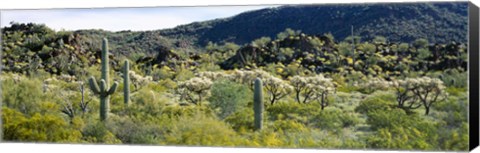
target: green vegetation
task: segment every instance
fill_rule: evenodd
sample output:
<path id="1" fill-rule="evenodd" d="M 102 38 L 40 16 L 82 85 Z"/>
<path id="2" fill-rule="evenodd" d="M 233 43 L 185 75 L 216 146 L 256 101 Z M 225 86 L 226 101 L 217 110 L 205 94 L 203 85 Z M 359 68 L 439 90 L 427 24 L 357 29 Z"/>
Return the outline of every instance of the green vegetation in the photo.
<path id="1" fill-rule="evenodd" d="M 12 23 L 9 27 L 2 28 L 2 97 L 2 136 L 5 141 L 34 142 L 176 145 L 253 147 L 365 149 L 438 150 L 464 151 L 468 149 L 467 48 L 463 38 L 452 37 L 451 30 L 442 37 L 436 36 L 426 38 L 416 37 L 423 34 L 412 30 L 410 35 L 398 35 L 386 32 L 381 35 L 359 25 L 362 35 L 345 38 L 341 35 L 335 40 L 336 33 L 319 34 L 304 28 L 300 30 L 281 27 L 272 22 L 272 28 L 252 28 L 266 30 L 283 28 L 274 34 L 266 34 L 250 39 L 243 45 L 236 44 L 237 40 L 226 39 L 216 30 L 201 31 L 237 18 L 251 18 L 248 13 L 231 18 L 191 24 L 164 31 L 136 32 L 110 32 L 98 30 L 64 31 L 53 31 L 44 25 Z M 391 9 L 421 10 L 428 9 L 432 11 L 454 9 L 463 5 L 455 5 L 450 8 L 440 5 L 429 4 L 415 9 L 410 5 L 394 5 Z M 317 7 L 284 7 L 261 10 L 267 14 L 289 13 L 300 8 L 310 12 Z M 364 7 L 352 6 L 353 10 L 338 14 L 332 13 L 331 18 L 341 18 Z M 242 31 L 249 37 L 239 35 L 238 43 L 259 33 Z M 365 7 L 368 16 L 374 16 L 370 10 L 384 10 L 379 6 Z M 459 12 L 441 14 L 460 20 Z M 394 29 L 399 27 L 383 28 L 385 24 L 379 24 L 378 30 Z M 124 94 L 113 94 L 117 88 L 123 88 Z M 443 42 L 446 38 L 455 39 L 459 42 Z M 88 80 L 91 90 L 85 90 L 85 84 Z M 346 10 L 336 5 L 327 8 Z M 313 26 L 309 23 L 303 26 L 318 28 Z M 110 52 L 108 44 L 106 37 L 110 42 Z M 94 78 L 101 78 L 98 83 Z M 434 44 L 428 42 L 442 42 Z"/>

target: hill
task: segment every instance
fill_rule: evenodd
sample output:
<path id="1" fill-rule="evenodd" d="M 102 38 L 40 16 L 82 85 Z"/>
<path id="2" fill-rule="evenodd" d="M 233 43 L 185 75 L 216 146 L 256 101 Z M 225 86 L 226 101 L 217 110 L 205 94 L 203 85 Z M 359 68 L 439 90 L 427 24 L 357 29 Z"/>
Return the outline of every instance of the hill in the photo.
<path id="1" fill-rule="evenodd" d="M 201 45 L 205 45 L 210 41 L 218 43 L 223 42 L 233 42 L 239 44 L 248 43 L 257 38 L 264 36 L 268 36 L 274 38 L 276 34 L 288 28 L 299 30 L 307 34 L 315 35 L 327 33 L 332 33 L 335 38 L 342 40 L 351 34 L 351 25 L 354 25 L 354 34 L 362 37 L 362 39 L 369 40 L 373 38 L 377 35 L 388 37 L 391 42 L 411 42 L 418 38 L 426 38 L 433 43 L 447 43 L 453 40 L 459 42 L 466 42 L 467 26 L 467 3 L 395 3 L 389 4 L 359 4 L 337 5 L 306 5 L 284 6 L 274 8 L 270 8 L 247 12 L 228 18 L 195 23 L 179 26 L 173 29 L 161 30 L 160 34 L 176 38 L 183 37 L 193 37 Z"/>

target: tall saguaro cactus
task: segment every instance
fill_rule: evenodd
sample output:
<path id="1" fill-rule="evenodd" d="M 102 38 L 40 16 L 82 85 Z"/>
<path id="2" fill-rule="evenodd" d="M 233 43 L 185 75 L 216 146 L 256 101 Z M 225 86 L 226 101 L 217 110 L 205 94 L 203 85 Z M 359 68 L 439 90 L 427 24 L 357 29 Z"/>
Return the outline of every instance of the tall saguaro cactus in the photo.
<path id="1" fill-rule="evenodd" d="M 124 89 L 124 101 L 125 105 L 128 105 L 129 104 L 130 94 L 130 84 L 129 80 L 130 82 L 129 73 L 129 61 L 127 60 L 125 60 L 124 65 L 123 73 Z"/>
<path id="2" fill-rule="evenodd" d="M 117 81 L 109 88 L 108 89 L 109 84 L 109 80 L 108 82 L 109 76 L 109 70 L 108 63 L 109 65 L 108 54 L 108 41 L 105 37 L 103 40 L 101 57 L 102 61 L 101 62 L 102 66 L 101 75 L 100 86 L 98 85 L 96 80 L 93 76 L 89 78 L 89 84 L 91 89 L 94 93 L 99 95 L 100 99 L 100 118 L 102 121 L 107 119 L 108 117 L 109 107 L 109 103 L 110 95 L 112 95 L 115 91 L 118 85 Z"/>
<path id="3" fill-rule="evenodd" d="M 254 126 L 256 130 L 258 130 L 262 129 L 262 127 L 263 115 L 262 117 L 264 107 L 263 102 L 263 91 L 262 89 L 263 85 L 262 81 L 258 78 L 255 80 L 254 89 Z"/>

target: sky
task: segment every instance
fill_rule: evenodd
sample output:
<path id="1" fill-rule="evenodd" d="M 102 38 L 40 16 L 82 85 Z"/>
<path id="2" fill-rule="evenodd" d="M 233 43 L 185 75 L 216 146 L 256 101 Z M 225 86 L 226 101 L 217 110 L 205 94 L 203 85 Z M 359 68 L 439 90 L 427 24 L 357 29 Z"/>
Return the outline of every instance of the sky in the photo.
<path id="1" fill-rule="evenodd" d="M 22 23 L 42 23 L 55 30 L 101 29 L 111 31 L 118 31 L 127 30 L 138 31 L 153 30 L 169 28 L 198 21 L 203 21 L 212 19 L 230 17 L 246 11 L 254 10 L 271 7 L 276 7 L 273 5 L 258 5 L 254 6 L 223 6 L 201 7 L 158 7 L 136 8 L 102 8 L 80 9 L 49 9 L 27 10 L 1 10 L 1 27 L 9 26 L 11 21 Z"/>

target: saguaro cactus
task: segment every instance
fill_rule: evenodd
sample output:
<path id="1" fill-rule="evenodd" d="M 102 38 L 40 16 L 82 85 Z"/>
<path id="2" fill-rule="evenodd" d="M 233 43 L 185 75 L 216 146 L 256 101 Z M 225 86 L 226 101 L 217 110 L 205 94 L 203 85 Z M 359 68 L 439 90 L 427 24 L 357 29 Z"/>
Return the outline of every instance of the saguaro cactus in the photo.
<path id="1" fill-rule="evenodd" d="M 109 101 L 110 95 L 112 95 L 115 91 L 118 85 L 117 81 L 109 88 L 108 89 L 109 83 L 108 79 L 109 77 L 109 73 L 108 75 L 109 70 L 108 63 L 109 65 L 108 54 L 108 41 L 105 37 L 103 40 L 102 53 L 101 57 L 102 61 L 101 62 L 102 66 L 101 75 L 100 86 L 98 85 L 96 80 L 93 76 L 89 78 L 89 84 L 91 89 L 94 93 L 99 95 L 100 99 L 100 118 L 102 121 L 107 119 L 108 118 L 109 106 Z"/>
<path id="2" fill-rule="evenodd" d="M 263 88 L 262 82 L 258 77 L 255 81 L 254 88 L 254 126 L 256 130 L 258 130 L 262 129 L 262 125 L 263 115 L 262 117 L 264 107 L 263 102 L 263 95 L 262 86 Z"/>
<path id="3" fill-rule="evenodd" d="M 123 73 L 124 89 L 124 101 L 125 105 L 128 105 L 129 104 L 130 94 L 130 86 L 129 69 L 129 61 L 127 60 L 125 60 L 124 65 Z"/>

